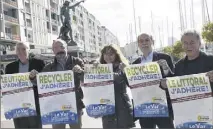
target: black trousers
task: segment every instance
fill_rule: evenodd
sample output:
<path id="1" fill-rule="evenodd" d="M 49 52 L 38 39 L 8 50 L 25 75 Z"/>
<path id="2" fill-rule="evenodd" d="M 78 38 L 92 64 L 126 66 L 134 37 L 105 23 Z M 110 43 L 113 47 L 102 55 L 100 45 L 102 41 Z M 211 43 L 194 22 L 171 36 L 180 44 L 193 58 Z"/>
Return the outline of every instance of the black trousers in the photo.
<path id="1" fill-rule="evenodd" d="M 31 128 L 42 129 L 41 117 L 39 116 L 29 116 L 31 117 L 27 117 L 17 118 L 13 119 L 15 128 L 17 129 L 22 128 L 22 129 L 25 128 Z"/>
<path id="2" fill-rule="evenodd" d="M 156 128 L 156 124 L 157 125 L 159 129 L 166 128 L 170 128 L 174 129 L 173 119 L 169 117 L 162 117 L 158 118 L 140 118 L 139 121 L 140 125 L 142 129 L 149 128 L 154 129 Z"/>

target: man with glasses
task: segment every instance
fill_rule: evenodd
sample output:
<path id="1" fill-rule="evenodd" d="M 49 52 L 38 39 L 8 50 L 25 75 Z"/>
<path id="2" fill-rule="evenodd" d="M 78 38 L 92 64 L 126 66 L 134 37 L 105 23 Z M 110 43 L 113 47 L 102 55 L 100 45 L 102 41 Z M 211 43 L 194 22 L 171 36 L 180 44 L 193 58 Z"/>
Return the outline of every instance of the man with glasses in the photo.
<path id="1" fill-rule="evenodd" d="M 165 78 L 166 77 L 173 76 L 173 71 L 174 69 L 173 62 L 170 56 L 166 54 L 162 53 L 155 52 L 153 49 L 154 41 L 151 35 L 144 33 L 138 36 L 138 45 L 143 54 L 143 55 L 133 62 L 133 64 L 142 64 L 151 62 L 156 61 L 160 66 L 162 72 L 162 76 Z M 156 128 L 156 124 L 158 127 L 159 128 L 174 128 L 173 121 L 173 111 L 171 101 L 168 90 L 164 90 L 167 92 L 165 92 L 167 99 L 169 114 L 169 116 L 167 117 L 147 117 L 139 118 L 141 128 Z"/>
<path id="2" fill-rule="evenodd" d="M 84 65 L 83 61 L 79 58 L 68 55 L 67 50 L 67 45 L 64 40 L 56 39 L 58 40 L 54 40 L 52 46 L 53 53 L 55 54 L 55 58 L 53 62 L 46 65 L 42 72 L 62 71 L 71 70 L 74 72 L 74 78 L 75 86 L 76 98 L 78 114 L 78 124 L 69 124 L 70 128 L 79 129 L 80 129 L 82 125 L 81 121 L 81 117 L 83 113 L 82 110 L 85 106 L 82 100 L 83 98 L 83 92 L 80 86 L 80 83 L 83 79 L 83 73 Z M 55 124 L 57 125 L 52 125 L 53 127 L 53 129 L 65 129 L 66 124 Z M 31 80 L 35 80 L 37 72 L 38 71 L 32 71 L 30 75 Z"/>

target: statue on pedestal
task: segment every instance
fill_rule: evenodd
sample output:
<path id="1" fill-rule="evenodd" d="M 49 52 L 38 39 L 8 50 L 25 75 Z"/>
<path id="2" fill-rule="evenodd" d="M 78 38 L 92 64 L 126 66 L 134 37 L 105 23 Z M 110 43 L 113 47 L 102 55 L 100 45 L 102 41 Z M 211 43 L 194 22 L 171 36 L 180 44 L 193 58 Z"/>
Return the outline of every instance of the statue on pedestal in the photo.
<path id="1" fill-rule="evenodd" d="M 60 38 L 65 41 L 66 41 L 69 46 L 74 46 L 78 44 L 74 42 L 73 37 L 71 23 L 72 23 L 70 15 L 70 9 L 74 10 L 76 6 L 81 5 L 79 4 L 83 2 L 86 0 L 82 0 L 71 6 L 69 6 L 70 2 L 71 1 L 66 0 L 61 8 L 60 13 L 60 19 L 62 23 L 62 27 L 60 29 L 59 37 L 57 38 Z M 68 34 L 69 32 L 69 36 Z"/>

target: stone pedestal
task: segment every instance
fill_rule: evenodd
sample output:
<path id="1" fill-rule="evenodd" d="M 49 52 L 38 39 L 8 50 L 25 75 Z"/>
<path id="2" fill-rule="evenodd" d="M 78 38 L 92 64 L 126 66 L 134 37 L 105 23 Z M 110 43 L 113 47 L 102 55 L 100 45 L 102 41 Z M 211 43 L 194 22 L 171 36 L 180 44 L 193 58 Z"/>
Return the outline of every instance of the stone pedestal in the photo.
<path id="1" fill-rule="evenodd" d="M 69 40 L 71 41 L 66 41 L 67 45 L 70 46 L 77 46 L 77 43 L 74 41 L 73 41 Z"/>

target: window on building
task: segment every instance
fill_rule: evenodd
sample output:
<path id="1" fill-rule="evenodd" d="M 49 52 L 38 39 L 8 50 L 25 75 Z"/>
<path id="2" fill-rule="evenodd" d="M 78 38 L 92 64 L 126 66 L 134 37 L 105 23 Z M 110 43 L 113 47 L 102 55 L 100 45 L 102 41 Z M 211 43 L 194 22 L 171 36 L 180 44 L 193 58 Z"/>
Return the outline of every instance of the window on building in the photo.
<path id="1" fill-rule="evenodd" d="M 85 36 L 82 36 L 82 40 L 85 41 Z"/>
<path id="2" fill-rule="evenodd" d="M 31 19 L 26 19 L 27 25 L 28 27 L 32 27 L 32 24 Z"/>
<path id="3" fill-rule="evenodd" d="M 60 17 L 59 14 L 58 16 L 57 14 L 57 20 L 59 23 L 60 19 L 59 21 Z"/>
<path id="4" fill-rule="evenodd" d="M 30 7 L 30 5 L 29 1 L 25 1 L 25 8 L 27 9 L 31 8 Z M 29 11 L 30 10 L 28 10 L 28 11 Z"/>
<path id="5" fill-rule="evenodd" d="M 83 14 L 81 13 L 80 12 L 80 17 L 83 18 Z"/>
<path id="6" fill-rule="evenodd" d="M 12 29 L 8 27 L 5 27 L 5 33 L 7 33 L 11 34 L 12 33 Z"/>
<path id="7" fill-rule="evenodd" d="M 26 38 L 27 36 L 27 31 L 28 30 L 24 29 L 25 35 Z"/>
<path id="8" fill-rule="evenodd" d="M 32 35 L 28 33 L 28 38 L 32 38 Z"/>
<path id="9" fill-rule="evenodd" d="M 25 22 L 25 13 L 21 13 L 23 14 L 23 19 Z"/>
<path id="10" fill-rule="evenodd" d="M 77 21 L 77 18 L 74 14 L 73 16 L 73 20 L 76 21 Z"/>
<path id="11" fill-rule="evenodd" d="M 48 21 L 47 24 L 46 23 L 47 26 L 48 31 L 50 28 L 50 23 Z"/>
<path id="12" fill-rule="evenodd" d="M 55 13 L 51 13 L 51 18 L 54 20 L 58 19 L 56 18 L 56 14 Z"/>
<path id="13" fill-rule="evenodd" d="M 4 14 L 7 15 L 8 15 L 8 11 L 4 10 Z"/>
<path id="14" fill-rule="evenodd" d="M 46 8 L 46 17 L 49 17 L 49 12 Z"/>
<path id="15" fill-rule="evenodd" d="M 52 31 L 57 32 L 57 26 L 52 25 Z"/>
<path id="16" fill-rule="evenodd" d="M 17 13 L 16 9 L 11 9 L 11 13 L 12 17 L 17 18 Z"/>

